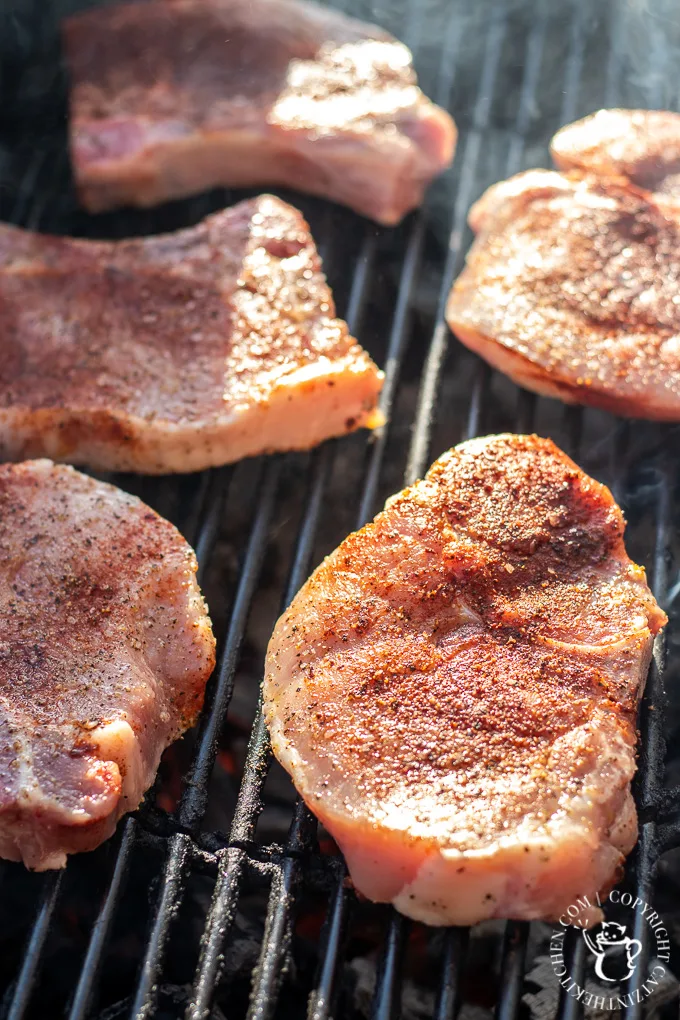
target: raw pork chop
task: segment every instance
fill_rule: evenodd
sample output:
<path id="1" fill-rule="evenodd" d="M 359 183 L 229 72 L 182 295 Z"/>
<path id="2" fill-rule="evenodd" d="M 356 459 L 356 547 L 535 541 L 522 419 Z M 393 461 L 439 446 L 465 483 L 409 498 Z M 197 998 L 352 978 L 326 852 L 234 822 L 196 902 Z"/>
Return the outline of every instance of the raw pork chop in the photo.
<path id="1" fill-rule="evenodd" d="M 266 716 L 275 752 L 306 801 L 343 849 L 356 889 L 373 900 L 390 901 L 403 913 L 431 924 L 470 924 L 493 917 L 556 919 L 577 898 L 611 887 L 636 839 L 636 815 L 629 784 L 635 769 L 635 717 L 655 635 L 666 621 L 646 585 L 644 571 L 629 560 L 623 544 L 624 521 L 608 490 L 587 476 L 548 440 L 507 434 L 466 442 L 438 459 L 424 479 L 391 499 L 374 521 L 345 540 L 312 575 L 278 623 L 268 649 L 264 692 Z"/>
<path id="2" fill-rule="evenodd" d="M 74 170 L 82 202 L 91 212 L 126 204 L 147 206 L 216 186 L 285 185 L 339 201 L 383 223 L 394 224 L 421 202 L 426 184 L 452 162 L 457 130 L 448 114 L 431 103 L 418 89 L 409 50 L 381 29 L 351 19 L 329 9 L 296 0 L 150 0 L 144 3 L 113 5 L 70 18 L 65 22 L 64 37 L 71 78 L 71 147 Z"/>
<path id="3" fill-rule="evenodd" d="M 458 339 L 526 388 L 573 403 L 594 405 L 626 416 L 680 421 L 680 224 L 666 204 L 659 205 L 652 195 L 620 182 L 534 169 L 491 187 L 470 212 L 470 223 L 478 235 L 448 301 L 447 320 Z"/>
<path id="4" fill-rule="evenodd" d="M 680 114 L 664 111 L 612 109 L 600 111 L 561 129 L 552 140 L 551 151 L 554 161 L 560 169 L 592 172 L 599 176 L 619 176 L 644 189 L 657 193 L 659 198 L 680 202 Z"/>
<path id="5" fill-rule="evenodd" d="M 322 440 L 379 421 L 375 408 L 383 376 L 334 314 L 334 307 L 307 224 L 296 210 L 274 198 L 263 195 L 208 218 L 195 227 L 172 234 L 117 242 L 97 242 L 48 237 L 0 225 L 0 456 L 16 459 L 42 455 L 99 468 L 147 472 L 191 471 L 271 450 L 307 448 Z"/>
<path id="6" fill-rule="evenodd" d="M 66 467 L 42 460 L 0 467 L 0 855 L 38 870 L 63 867 L 68 853 L 92 849 L 112 834 L 118 817 L 136 807 L 154 778 L 163 749 L 195 721 L 215 659 L 215 644 L 206 608 L 195 580 L 195 554 L 172 525 L 135 498 Z"/>

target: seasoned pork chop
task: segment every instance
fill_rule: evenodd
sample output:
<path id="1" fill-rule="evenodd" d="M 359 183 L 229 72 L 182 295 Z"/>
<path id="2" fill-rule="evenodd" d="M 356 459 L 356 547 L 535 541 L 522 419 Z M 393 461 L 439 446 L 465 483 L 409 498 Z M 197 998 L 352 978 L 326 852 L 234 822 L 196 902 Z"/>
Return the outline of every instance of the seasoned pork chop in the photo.
<path id="1" fill-rule="evenodd" d="M 284 185 L 336 200 L 385 224 L 395 223 L 421 202 L 426 185 L 452 161 L 457 133 L 449 115 L 426 99 L 417 86 L 409 50 L 384 31 L 328 9 L 298 0 L 149 0 L 143 3 L 112 5 L 72 17 L 65 22 L 64 37 L 71 78 L 71 153 L 82 203 L 93 212 L 125 204 L 147 206 L 217 186 Z"/>
<path id="2" fill-rule="evenodd" d="M 119 816 L 136 808 L 154 778 L 163 749 L 195 721 L 215 659 L 215 645 L 205 605 L 195 580 L 195 554 L 172 525 L 135 498 L 66 467 L 42 460 L 0 467 L 0 856 L 40 870 L 65 866 L 67 854 L 94 848 L 111 835 Z"/>
<path id="3" fill-rule="evenodd" d="M 11 460 L 43 455 L 93 467 L 152 473 L 195 470 L 267 451 L 308 448 L 322 440 L 380 420 L 375 409 L 383 375 L 334 315 L 333 301 L 305 221 L 297 211 L 273 197 L 262 196 L 207 218 L 197 226 L 168 235 L 115 242 L 97 242 L 49 237 L 0 225 L 0 456 Z"/>
<path id="4" fill-rule="evenodd" d="M 470 212 L 470 224 L 477 233 L 464 270 L 453 287 L 447 307 L 447 322 L 460 340 L 523 387 L 570 402 L 594 405 L 626 416 L 680 421 L 680 219 L 650 194 L 621 182 L 534 169 L 491 187 Z"/>
<path id="5" fill-rule="evenodd" d="M 666 111 L 612 109 L 600 111 L 561 129 L 552 139 L 551 152 L 555 163 L 560 169 L 590 172 L 603 177 L 619 176 L 639 187 L 656 193 L 659 199 L 680 203 L 680 114 Z"/>
<path id="6" fill-rule="evenodd" d="M 506 435 L 468 441 L 439 458 L 424 479 L 391 499 L 373 522 L 349 537 L 320 565 L 278 622 L 268 649 L 264 687 L 265 711 L 274 749 L 304 798 L 343 849 L 356 888 L 372 900 L 391 902 L 403 913 L 431 924 L 470 924 L 493 917 L 556 919 L 577 898 L 611 887 L 636 839 L 636 816 L 629 785 L 635 769 L 635 717 L 655 635 L 666 621 L 645 583 L 644 571 L 629 560 L 623 544 L 624 520 L 609 491 L 587 476 L 547 439 Z"/>

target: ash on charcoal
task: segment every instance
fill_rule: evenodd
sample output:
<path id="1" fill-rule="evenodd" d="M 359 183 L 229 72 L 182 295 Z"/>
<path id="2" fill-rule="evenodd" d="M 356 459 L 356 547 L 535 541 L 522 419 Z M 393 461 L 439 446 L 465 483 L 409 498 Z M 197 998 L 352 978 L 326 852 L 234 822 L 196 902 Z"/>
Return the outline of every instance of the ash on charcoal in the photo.
<path id="1" fill-rule="evenodd" d="M 175 985 L 167 983 L 160 986 L 158 990 L 158 1002 L 157 1009 L 153 1015 L 155 1020 L 183 1020 L 186 1008 L 191 998 L 191 985 Z M 128 1017 L 132 1001 L 130 997 L 107 1008 L 96 1016 L 95 1020 L 123 1020 Z M 225 1020 L 225 1015 L 218 1006 L 214 1006 L 206 1020 Z"/>
<path id="2" fill-rule="evenodd" d="M 260 951 L 264 928 L 261 918 L 257 913 L 253 916 L 247 916 L 242 910 L 236 914 L 228 945 L 224 954 L 224 974 L 229 975 L 229 979 L 241 979 L 249 977 L 257 963 Z"/>

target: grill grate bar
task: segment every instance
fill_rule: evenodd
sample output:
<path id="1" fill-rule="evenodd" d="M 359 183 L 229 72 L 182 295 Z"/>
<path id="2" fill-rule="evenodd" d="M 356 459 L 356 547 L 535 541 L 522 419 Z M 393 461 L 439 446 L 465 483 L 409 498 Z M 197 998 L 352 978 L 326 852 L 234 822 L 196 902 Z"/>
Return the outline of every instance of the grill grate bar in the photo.
<path id="1" fill-rule="evenodd" d="M 524 389 L 520 389 L 517 398 L 517 407 L 515 417 L 515 424 L 518 433 L 528 434 L 532 432 L 536 409 L 536 395 Z"/>
<path id="2" fill-rule="evenodd" d="M 25 216 L 25 227 L 34 230 L 38 230 L 43 216 L 50 206 L 54 198 L 59 181 L 62 177 L 67 163 L 67 152 L 61 151 L 55 162 L 49 165 L 50 181 L 30 197 L 30 206 Z M 40 167 L 46 166 L 49 154 L 44 152 Z"/>
<path id="3" fill-rule="evenodd" d="M 276 871 L 272 884 L 261 952 L 254 976 L 247 1020 L 270 1020 L 277 1007 L 278 992 L 285 973 L 284 962 L 288 954 L 291 936 L 290 920 L 301 879 L 301 869 L 298 859 L 286 857 Z"/>
<path id="4" fill-rule="evenodd" d="M 607 63 L 604 104 L 607 108 L 616 106 L 617 97 L 620 93 L 619 83 L 620 79 L 624 44 L 623 23 L 623 11 L 619 9 L 616 4 L 612 4 L 610 8 L 612 19 L 609 32 L 611 44 Z"/>
<path id="5" fill-rule="evenodd" d="M 344 861 L 340 861 L 339 876 L 333 894 L 331 920 L 328 937 L 322 949 L 320 973 L 315 987 L 310 996 L 308 1016 L 310 1020 L 331 1020 L 338 990 L 341 965 L 341 953 L 350 921 L 354 897 L 346 887 L 347 872 Z"/>
<path id="6" fill-rule="evenodd" d="M 525 57 L 523 77 L 514 132 L 510 142 L 510 146 L 505 166 L 505 173 L 508 178 L 521 169 L 526 137 L 535 103 L 535 98 L 542 61 L 548 18 L 547 6 L 544 2 L 534 22 L 534 27 L 529 37 Z"/>
<path id="7" fill-rule="evenodd" d="M 31 935 L 23 958 L 23 962 L 6 1016 L 6 1020 L 22 1020 L 28 1006 L 40 965 L 43 948 L 52 924 L 52 920 L 63 880 L 63 870 L 48 873 L 45 879 L 42 901 L 32 928 Z"/>
<path id="8" fill-rule="evenodd" d="M 281 457 L 274 457 L 266 465 L 259 495 L 257 510 L 242 568 L 216 684 L 199 728 L 199 748 L 189 780 L 180 804 L 180 814 L 185 797 L 189 805 L 184 814 L 185 821 L 198 825 L 207 797 L 207 785 L 216 750 L 216 745 L 232 689 L 233 675 L 252 597 L 262 564 L 281 468 Z M 178 833 L 171 839 L 150 938 L 141 969 L 131 1017 L 148 1016 L 153 1006 L 156 979 L 160 973 L 171 922 L 182 894 L 184 869 L 189 841 L 185 833 Z"/>
<path id="9" fill-rule="evenodd" d="M 634 916 L 633 937 L 641 942 L 641 951 L 636 961 L 636 968 L 626 985 L 626 991 L 632 998 L 623 1008 L 621 1012 L 625 1020 L 638 1020 L 645 1012 L 640 992 L 647 977 L 648 963 L 650 955 L 650 943 L 649 926 L 641 911 L 636 910 Z M 653 878 L 656 870 L 657 860 L 656 827 L 654 821 L 641 824 L 639 838 L 635 853 L 636 886 L 635 893 L 644 902 L 649 902 L 651 898 Z"/>
<path id="10" fill-rule="evenodd" d="M 663 765 L 666 748 L 662 723 L 666 699 L 662 681 L 662 666 L 665 656 L 665 639 L 661 635 L 657 640 L 654 654 L 655 664 L 651 671 L 646 690 L 647 697 L 641 720 L 641 758 L 637 784 L 641 812 L 654 811 L 661 800 L 663 783 Z M 655 597 L 661 606 L 665 606 L 668 592 L 668 551 L 670 546 L 671 502 L 671 469 L 667 463 L 662 463 L 657 499 L 656 540 L 652 579 L 652 587 Z M 651 704 L 655 710 L 650 711 Z"/>
<path id="11" fill-rule="evenodd" d="M 392 910 L 386 939 L 378 970 L 371 1015 L 373 1020 L 390 1020 L 398 1015 L 400 1010 L 401 966 L 405 951 L 410 924 L 404 916 Z"/>
<path id="12" fill-rule="evenodd" d="M 571 455 L 575 459 L 578 455 L 582 445 L 584 421 L 581 407 L 570 405 L 566 405 L 563 414 L 563 419 L 566 432 L 568 436 L 568 445 Z"/>
<path id="13" fill-rule="evenodd" d="M 438 104 L 446 108 L 449 106 L 449 98 L 455 82 L 458 64 L 461 39 L 463 35 L 460 19 L 453 15 L 448 20 L 444 34 L 444 38 L 434 94 Z M 411 5 L 414 12 L 418 10 L 418 4 Z"/>
<path id="14" fill-rule="evenodd" d="M 351 895 L 345 882 L 346 870 L 343 862 L 339 861 L 339 880 L 334 891 L 332 903 L 326 921 L 324 938 L 320 953 L 321 965 L 320 971 L 315 987 L 311 993 L 307 1020 L 328 1020 L 333 1014 L 338 991 L 340 965 L 339 962 L 344 945 L 349 921 Z"/>
<path id="15" fill-rule="evenodd" d="M 222 947 L 234 921 L 246 859 L 245 851 L 239 847 L 229 847 L 219 860 L 219 873 L 201 945 L 201 954 L 195 980 L 192 999 L 186 1011 L 187 1020 L 206 1020 L 210 1013 L 210 1005 L 216 984 L 219 979 L 222 960 Z"/>
<path id="16" fill-rule="evenodd" d="M 215 757 L 217 745 L 232 690 L 234 673 L 252 599 L 260 572 L 268 538 L 268 532 L 282 466 L 282 458 L 274 457 L 267 464 L 257 502 L 257 512 L 246 555 L 240 572 L 238 588 L 232 611 L 224 649 L 214 690 L 202 715 L 198 737 L 199 747 L 180 804 L 178 815 L 180 824 L 191 832 L 196 830 L 205 811 L 208 784 Z"/>
<path id="17" fill-rule="evenodd" d="M 497 11 L 492 15 L 486 40 L 481 78 L 474 108 L 472 128 L 467 138 L 461 163 L 461 174 L 455 201 L 453 223 L 440 292 L 437 318 L 424 368 L 404 482 L 409 485 L 422 475 L 426 468 L 437 397 L 449 336 L 445 318 L 446 301 L 460 263 L 467 216 L 476 184 L 476 173 L 481 151 L 483 133 L 489 127 L 491 104 L 506 26 L 505 11 Z"/>
<path id="18" fill-rule="evenodd" d="M 349 296 L 346 315 L 346 320 L 351 333 L 356 333 L 359 327 L 368 295 L 368 287 L 372 276 L 376 253 L 376 235 L 372 230 L 367 230 L 356 266 L 353 278 L 351 291 Z"/>
<path id="19" fill-rule="evenodd" d="M 508 177 L 517 172 L 520 167 L 525 146 L 525 138 L 530 122 L 541 65 L 547 25 L 547 8 L 543 4 L 528 40 L 520 98 L 514 129 L 505 165 L 505 176 Z M 472 438 L 482 433 L 482 414 L 487 402 L 487 396 L 491 378 L 491 371 L 486 363 L 479 359 L 476 365 L 465 438 Z M 536 396 L 520 389 L 518 399 L 520 413 L 517 428 L 520 432 L 529 430 L 525 423 L 533 418 Z"/>
<path id="20" fill-rule="evenodd" d="M 560 116 L 560 127 L 575 120 L 584 58 L 585 44 L 585 22 L 586 6 L 582 0 L 577 0 L 574 17 L 571 22 L 569 40 L 569 47 L 566 65 L 565 81 Z"/>
<path id="21" fill-rule="evenodd" d="M 156 985 L 160 975 L 165 948 L 168 939 L 171 924 L 181 897 L 185 872 L 190 859 L 191 843 L 189 836 L 179 831 L 171 837 L 166 864 L 161 881 L 161 888 L 155 916 L 148 941 L 130 1014 L 131 1020 L 143 1020 L 151 1015 L 154 1007 Z"/>
<path id="22" fill-rule="evenodd" d="M 290 921 L 301 879 L 301 863 L 298 856 L 285 858 L 271 888 L 261 951 L 254 977 L 247 1020 L 266 1020 L 274 1011 L 290 942 Z M 319 468 L 300 532 L 292 570 L 283 602 L 287 606 L 308 576 L 330 463 L 336 444 L 328 444 L 319 451 Z M 253 768 L 252 775 L 257 787 L 252 796 L 247 821 L 252 839 L 259 814 L 262 787 L 271 761 L 271 746 L 268 732 L 264 723 L 262 704 L 260 699 L 257 718 L 258 752 L 257 768 Z M 285 849 L 288 854 L 299 854 L 310 848 L 316 834 L 317 823 L 302 801 L 298 797 Z"/>
<path id="23" fill-rule="evenodd" d="M 261 807 L 261 793 L 271 759 L 269 738 L 262 711 L 262 703 L 260 699 L 246 757 L 243 777 L 231 826 L 230 839 L 231 844 L 250 844 L 254 841 L 256 827 Z M 294 593 L 306 577 L 308 572 L 316 529 L 321 511 L 324 491 L 330 469 L 334 444 L 330 443 L 318 451 L 311 492 L 300 532 L 290 579 L 285 604 L 291 600 Z"/>
<path id="24" fill-rule="evenodd" d="M 500 982 L 501 993 L 496 1010 L 496 1020 L 512 1020 L 517 1016 L 522 992 L 523 978 L 526 960 L 529 926 L 528 922 L 507 922 L 503 943 Z"/>
<path id="25" fill-rule="evenodd" d="M 454 1020 L 458 1013 L 462 997 L 461 982 L 469 937 L 469 931 L 465 928 L 449 928 L 445 933 L 441 967 L 442 973 L 433 1020 Z"/>
<path id="26" fill-rule="evenodd" d="M 79 980 L 68 1016 L 70 1020 L 85 1020 L 93 998 L 95 984 L 98 976 L 105 947 L 128 870 L 136 836 L 137 823 L 134 817 L 128 817 L 125 822 L 121 843 L 117 853 L 113 872 L 106 895 L 94 924 L 89 944 L 81 969 Z"/>
<path id="27" fill-rule="evenodd" d="M 9 221 L 16 224 L 24 224 L 24 216 L 29 212 L 35 195 L 37 181 L 46 162 L 48 154 L 46 150 L 40 150 L 30 163 L 23 177 L 15 200 L 10 212 Z"/>
<path id="28" fill-rule="evenodd" d="M 586 955 L 585 950 L 585 944 L 580 932 L 574 928 L 567 928 L 567 932 L 564 942 L 564 957 L 567 971 L 572 980 L 580 986 L 583 986 L 583 977 L 585 970 Z M 558 1008 L 558 1020 L 580 1020 L 583 1014 L 583 1003 L 575 997 L 567 993 L 565 987 L 561 985 Z"/>
<path id="29" fill-rule="evenodd" d="M 421 257 L 424 237 L 424 221 L 418 213 L 409 239 L 403 263 L 394 318 L 384 367 L 385 377 L 380 399 L 380 409 L 388 422 L 396 394 L 401 364 L 408 339 L 409 312 Z M 362 527 L 373 515 L 376 494 L 388 436 L 387 425 L 376 430 L 373 437 L 358 515 L 357 527 Z"/>
<path id="30" fill-rule="evenodd" d="M 617 503 L 621 506 L 625 501 L 626 493 L 627 451 L 629 446 L 630 432 L 629 422 L 617 420 L 613 436 L 609 445 L 609 465 L 611 480 L 610 488 Z"/>
<path id="31" fill-rule="evenodd" d="M 487 400 L 487 396 L 491 378 L 491 371 L 487 363 L 477 359 L 473 368 L 473 379 L 471 395 L 466 424 L 464 439 L 470 439 L 483 433 L 483 415 Z"/>
<path id="32" fill-rule="evenodd" d="M 195 546 L 198 565 L 197 581 L 202 584 L 207 567 L 210 560 L 210 554 L 216 542 L 223 514 L 224 504 L 232 474 L 232 468 L 209 471 L 207 483 L 203 492 L 199 492 L 198 501 L 203 511 L 202 515 L 203 519 Z M 186 534 L 187 539 L 190 543 L 193 537 Z"/>

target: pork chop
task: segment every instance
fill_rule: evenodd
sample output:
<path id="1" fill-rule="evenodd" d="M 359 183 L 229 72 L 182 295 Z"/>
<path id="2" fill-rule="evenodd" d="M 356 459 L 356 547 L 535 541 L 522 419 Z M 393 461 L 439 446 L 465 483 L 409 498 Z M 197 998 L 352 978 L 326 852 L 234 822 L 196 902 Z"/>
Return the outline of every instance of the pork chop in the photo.
<path id="1" fill-rule="evenodd" d="M 39 870 L 63 867 L 69 853 L 92 849 L 111 835 L 120 816 L 136 808 L 155 775 L 163 749 L 195 722 L 215 660 L 215 644 L 205 604 L 197 587 L 195 554 L 174 527 L 137 499 L 69 468 L 43 460 L 0 466 L 0 856 Z"/>
<path id="2" fill-rule="evenodd" d="M 7 459 L 47 456 L 93 467 L 153 473 L 196 470 L 268 451 L 307 448 L 329 437 L 380 421 L 375 408 L 383 375 L 334 315 L 334 307 L 307 224 L 296 210 L 273 197 L 261 196 L 207 218 L 199 225 L 173 234 L 114 242 L 95 242 L 45 236 L 0 225 L 0 456 Z"/>
<path id="3" fill-rule="evenodd" d="M 639 187 L 656 193 L 658 200 L 666 200 L 680 204 L 680 114 L 664 111 L 612 109 L 602 110 L 561 129 L 552 139 L 551 152 L 555 163 L 560 169 L 590 172 L 603 177 L 619 176 Z"/>
<path id="4" fill-rule="evenodd" d="M 97 211 L 127 204 L 147 206 L 217 186 L 288 186 L 338 201 L 384 224 L 394 224 L 421 202 L 428 182 L 452 162 L 456 138 L 454 121 L 419 91 L 409 50 L 383 30 L 302 0 L 149 0 L 143 3 L 112 5 L 68 18 L 63 31 L 71 79 L 71 154 L 80 197 L 87 209 Z"/>
<path id="5" fill-rule="evenodd" d="M 655 635 L 667 620 L 646 586 L 644 571 L 629 560 L 623 544 L 624 520 L 609 491 L 585 474 L 550 441 L 531 436 L 502 435 L 465 442 L 438 459 L 423 480 L 390 499 L 372 523 L 347 538 L 317 569 L 276 625 L 267 654 L 263 704 L 275 754 L 293 778 L 299 792 L 342 848 L 356 889 L 372 900 L 391 902 L 405 915 L 435 925 L 467 925 L 492 917 L 556 919 L 576 899 L 611 887 L 636 839 L 636 815 L 629 784 L 635 769 L 635 718 Z"/>
<path id="6" fill-rule="evenodd" d="M 446 316 L 451 329 L 461 341 L 523 387 L 573 403 L 593 405 L 625 416 L 680 421 L 680 221 L 667 205 L 623 181 L 534 169 L 491 187 L 470 212 L 470 224 L 478 234 L 449 298 Z"/>

